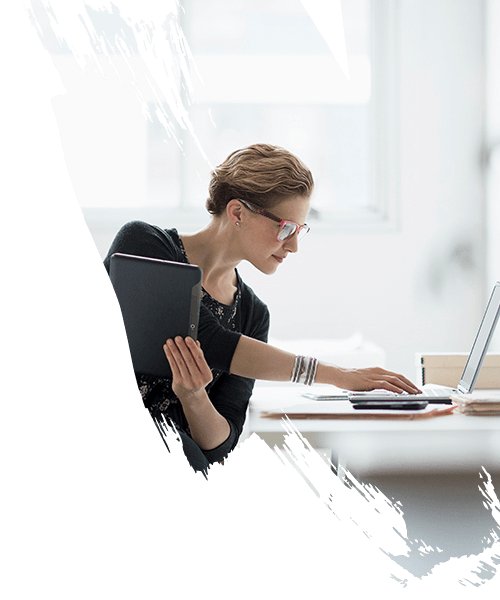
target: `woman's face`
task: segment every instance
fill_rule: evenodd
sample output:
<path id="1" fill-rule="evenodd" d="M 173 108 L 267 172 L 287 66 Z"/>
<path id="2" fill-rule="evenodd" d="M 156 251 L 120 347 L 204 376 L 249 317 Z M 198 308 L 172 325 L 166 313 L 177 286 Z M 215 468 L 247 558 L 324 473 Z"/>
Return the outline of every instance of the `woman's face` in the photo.
<path id="1" fill-rule="evenodd" d="M 277 239 L 279 231 L 279 223 L 263 215 L 255 213 L 243 206 L 241 217 L 241 239 L 244 252 L 244 258 L 262 272 L 268 274 L 274 273 L 290 252 L 296 252 L 298 248 L 298 232 L 282 242 Z M 301 225 L 305 224 L 310 204 L 309 198 L 302 196 L 293 196 L 275 205 L 268 211 L 284 220 L 291 221 Z"/>

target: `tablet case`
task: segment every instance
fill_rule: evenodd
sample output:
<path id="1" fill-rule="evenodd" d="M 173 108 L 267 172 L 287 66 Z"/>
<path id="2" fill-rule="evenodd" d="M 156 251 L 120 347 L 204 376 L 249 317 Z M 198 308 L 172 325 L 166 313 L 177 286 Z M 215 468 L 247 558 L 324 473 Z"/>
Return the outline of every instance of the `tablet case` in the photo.
<path id="1" fill-rule="evenodd" d="M 197 339 L 201 294 L 202 270 L 194 265 L 118 253 L 114 253 L 110 260 L 110 277 L 120 305 L 129 345 L 134 372 L 164 377 L 171 377 L 171 371 L 163 349 L 165 341 L 178 335 Z"/>

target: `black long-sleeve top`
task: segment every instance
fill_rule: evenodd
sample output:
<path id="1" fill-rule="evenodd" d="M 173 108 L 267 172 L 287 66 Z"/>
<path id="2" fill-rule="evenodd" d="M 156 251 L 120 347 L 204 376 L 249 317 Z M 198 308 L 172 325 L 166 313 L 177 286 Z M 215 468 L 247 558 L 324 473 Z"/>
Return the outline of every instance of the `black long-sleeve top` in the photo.
<path id="1" fill-rule="evenodd" d="M 198 331 L 198 337 L 206 359 L 212 371 L 213 379 L 206 389 L 210 399 L 217 411 L 226 418 L 230 427 L 230 433 L 227 439 L 216 448 L 202 451 L 210 463 L 222 460 L 236 446 L 243 427 L 247 408 L 255 380 L 228 373 L 232 358 L 241 334 L 266 342 L 269 328 L 269 312 L 266 306 L 242 280 L 236 270 L 238 290 L 232 306 L 223 305 L 203 290 Z M 116 252 L 179 262 L 188 262 L 180 237 L 175 229 L 164 229 L 139 221 L 132 221 L 121 228 L 114 240 L 104 261 L 108 274 L 111 255 Z M 178 428 L 189 434 L 189 427 L 180 403 L 171 389 L 171 378 L 157 378 L 135 373 L 144 403 L 154 419 L 163 414 Z"/>

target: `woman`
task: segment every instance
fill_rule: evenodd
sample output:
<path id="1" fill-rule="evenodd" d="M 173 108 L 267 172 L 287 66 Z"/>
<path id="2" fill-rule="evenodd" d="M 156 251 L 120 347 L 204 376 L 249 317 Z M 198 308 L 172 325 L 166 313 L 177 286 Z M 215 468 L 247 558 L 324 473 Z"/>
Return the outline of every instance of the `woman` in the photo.
<path id="1" fill-rule="evenodd" d="M 128 223 L 118 233 L 105 260 L 107 270 L 111 254 L 119 252 L 195 264 L 203 270 L 203 293 L 197 343 L 190 338 L 167 340 L 164 350 L 172 371 L 172 380 L 136 374 L 143 401 L 157 424 L 164 416 L 179 432 L 187 458 L 195 470 L 206 471 L 210 463 L 222 460 L 235 446 L 241 433 L 255 379 L 306 383 L 327 383 L 349 390 L 365 390 L 380 388 L 400 392 L 416 393 L 418 389 L 403 376 L 379 368 L 345 369 L 320 363 L 314 358 L 296 356 L 267 344 L 269 321 L 268 309 L 241 279 L 236 268 L 242 260 L 247 260 L 263 273 L 273 274 L 289 253 L 298 251 L 298 239 L 310 229 L 305 223 L 313 187 L 312 174 L 299 159 L 283 148 L 259 143 L 234 152 L 213 171 L 206 208 L 212 216 L 210 223 L 198 233 L 180 236 L 175 229 L 164 229 L 141 222 Z"/>

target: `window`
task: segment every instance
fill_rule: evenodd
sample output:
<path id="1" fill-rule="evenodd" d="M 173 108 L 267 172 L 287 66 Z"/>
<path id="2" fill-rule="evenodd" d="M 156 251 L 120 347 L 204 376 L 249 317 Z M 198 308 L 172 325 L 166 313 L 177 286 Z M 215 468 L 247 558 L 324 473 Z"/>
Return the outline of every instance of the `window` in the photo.
<path id="1" fill-rule="evenodd" d="M 189 116 L 197 138 L 179 128 L 175 132 L 181 148 L 154 116 L 146 122 L 146 189 L 138 207 L 144 214 L 169 208 L 169 214 L 192 223 L 206 219 L 204 207 L 211 167 L 220 162 L 234 149 L 256 142 L 266 142 L 281 145 L 296 153 L 313 171 L 316 183 L 311 220 L 315 228 L 322 223 L 339 226 L 388 222 L 394 219 L 396 152 L 394 141 L 394 3 L 390 0 L 350 0 L 342 4 L 350 77 L 346 78 L 300 0 L 182 0 L 180 14 L 181 24 L 199 72 L 191 98 Z M 120 210 L 119 199 L 114 199 L 107 208 Z"/>

